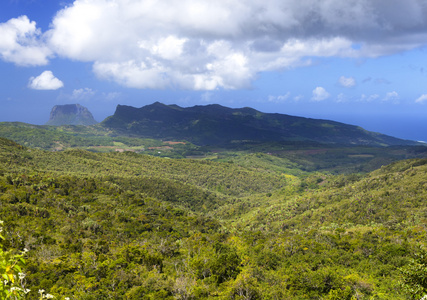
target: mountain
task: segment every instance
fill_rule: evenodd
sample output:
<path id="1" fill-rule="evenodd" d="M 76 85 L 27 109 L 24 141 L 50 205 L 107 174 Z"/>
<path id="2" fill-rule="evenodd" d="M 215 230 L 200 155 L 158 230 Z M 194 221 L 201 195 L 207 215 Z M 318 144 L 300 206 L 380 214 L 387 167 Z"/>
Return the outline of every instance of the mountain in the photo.
<path id="1" fill-rule="evenodd" d="M 140 108 L 122 105 L 118 105 L 114 114 L 103 121 L 100 125 L 124 134 L 148 138 L 182 140 L 186 140 L 198 145 L 215 145 L 246 142 L 302 141 L 331 144 L 380 146 L 403 145 L 417 145 L 417 142 L 395 138 L 387 135 L 367 131 L 360 127 L 327 120 L 305 118 L 275 113 L 264 113 L 248 107 L 236 109 L 225 107 L 217 104 L 184 108 L 174 105 L 167 105 L 157 102 Z"/>
<path id="2" fill-rule="evenodd" d="M 50 118 L 46 125 L 52 125 L 56 126 L 67 125 L 93 125 L 98 123 L 93 117 L 93 116 L 87 108 L 78 104 L 68 104 L 66 105 L 57 105 L 53 107 L 50 114 Z"/>

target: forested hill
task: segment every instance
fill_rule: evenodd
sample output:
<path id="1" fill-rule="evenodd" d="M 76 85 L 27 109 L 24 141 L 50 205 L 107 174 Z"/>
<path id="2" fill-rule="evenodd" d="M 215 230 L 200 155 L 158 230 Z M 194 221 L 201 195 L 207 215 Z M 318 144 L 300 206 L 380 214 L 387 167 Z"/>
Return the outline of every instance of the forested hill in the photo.
<path id="1" fill-rule="evenodd" d="M 250 108 L 233 109 L 218 105 L 196 106 L 187 108 L 183 108 L 176 105 L 167 105 L 158 102 L 140 108 L 118 105 L 114 114 L 103 121 L 101 125 L 123 134 L 149 138 L 179 140 L 186 140 L 199 145 L 213 145 L 246 142 L 297 141 L 309 141 L 332 144 L 386 146 L 395 145 L 416 145 L 414 141 L 403 140 L 377 133 L 367 131 L 359 127 L 333 121 L 305 118 L 279 114 L 263 113 Z"/>
<path id="2" fill-rule="evenodd" d="M 0 137 L 0 219 L 4 221 L 2 234 L 6 239 L 0 241 L 3 250 L 12 251 L 27 249 L 25 256 L 26 264 L 22 270 L 26 278 L 8 282 L 6 289 L 14 284 L 31 290 L 24 299 L 38 299 L 42 289 L 60 299 L 244 299 L 420 299 L 427 291 L 425 270 L 427 209 L 427 160 L 417 159 L 397 162 L 365 175 L 331 175 L 315 173 L 292 176 L 277 170 L 239 166 L 233 163 L 227 163 L 159 158 L 132 153 L 96 153 L 80 150 L 49 152 L 27 148 Z"/>

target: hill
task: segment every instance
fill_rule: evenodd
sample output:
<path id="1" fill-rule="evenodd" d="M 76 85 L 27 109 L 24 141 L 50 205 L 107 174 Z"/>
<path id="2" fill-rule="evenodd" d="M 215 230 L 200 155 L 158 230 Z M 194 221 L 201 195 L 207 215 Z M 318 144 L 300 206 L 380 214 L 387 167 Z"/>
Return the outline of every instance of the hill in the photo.
<path id="1" fill-rule="evenodd" d="M 85 107 L 78 104 L 69 104 L 65 105 L 57 105 L 52 108 L 49 119 L 46 125 L 52 125 L 56 126 L 67 125 L 93 125 L 98 123 L 93 117 L 90 111 Z"/>
<path id="2" fill-rule="evenodd" d="M 61 299 L 231 299 L 418 299 L 427 291 L 427 286 L 416 290 L 410 285 L 417 281 L 410 275 L 419 264 L 412 261 L 425 245 L 427 161 L 422 159 L 399 161 L 365 175 L 356 174 L 335 176 L 317 172 L 295 176 L 283 173 L 292 165 L 266 161 L 268 157 L 261 155 L 258 165 L 239 166 L 234 163 L 160 158 L 132 153 L 96 153 L 75 149 L 59 152 L 49 152 L 27 148 L 0 137 L 0 219 L 4 221 L 2 246 L 6 249 L 28 249 L 22 284 L 31 289 L 27 299 L 39 298 L 37 291 L 41 288 Z M 267 168 L 270 162 L 278 168 Z"/>
<path id="3" fill-rule="evenodd" d="M 381 134 L 367 131 L 359 127 L 332 121 L 298 117 L 280 114 L 263 113 L 250 108 L 233 109 L 218 105 L 196 106 L 187 108 L 183 108 L 176 105 L 166 105 L 158 102 L 140 108 L 118 105 L 114 114 L 103 121 L 100 125 L 122 134 L 159 139 L 186 140 L 198 145 L 221 145 L 260 142 L 287 141 L 305 141 L 325 144 L 385 146 L 398 145 L 416 145 L 418 142 L 404 140 Z"/>
<path id="4" fill-rule="evenodd" d="M 224 146 L 197 146 L 188 142 L 150 139 L 133 136 L 119 135 L 119 133 L 99 125 L 92 126 L 72 125 L 57 126 L 37 125 L 13 122 L 0 122 L 0 137 L 7 138 L 27 147 L 52 151 L 62 151 L 70 149 L 83 149 L 95 152 L 121 152 L 128 151 L 162 157 L 177 158 L 184 158 L 232 163 L 248 167 L 279 170 L 289 174 L 300 174 L 302 170 L 307 172 L 318 171 L 325 171 L 337 173 L 368 172 L 394 161 L 411 158 L 421 158 L 427 156 L 427 146 L 403 146 L 383 147 L 361 146 L 346 146 L 305 141 L 244 143 L 243 144 L 235 143 Z"/>

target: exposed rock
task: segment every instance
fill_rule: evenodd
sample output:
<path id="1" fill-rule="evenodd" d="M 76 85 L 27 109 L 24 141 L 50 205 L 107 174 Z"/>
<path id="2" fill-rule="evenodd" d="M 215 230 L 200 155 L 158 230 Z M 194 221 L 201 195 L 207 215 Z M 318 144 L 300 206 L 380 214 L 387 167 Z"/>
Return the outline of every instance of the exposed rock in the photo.
<path id="1" fill-rule="evenodd" d="M 52 125 L 56 126 L 67 125 L 93 125 L 98 123 L 93 117 L 90 111 L 85 107 L 78 104 L 68 104 L 66 105 L 57 105 L 53 107 L 50 114 L 50 118 L 46 125 Z"/>

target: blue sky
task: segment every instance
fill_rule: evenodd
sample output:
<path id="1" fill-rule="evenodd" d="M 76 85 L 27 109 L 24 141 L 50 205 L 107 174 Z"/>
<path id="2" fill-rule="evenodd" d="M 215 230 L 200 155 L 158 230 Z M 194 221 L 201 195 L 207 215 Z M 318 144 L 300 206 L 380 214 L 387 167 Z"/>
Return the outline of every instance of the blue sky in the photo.
<path id="1" fill-rule="evenodd" d="M 366 129 L 408 139 L 427 141 L 427 0 L 330 0 L 326 1 L 308 0 L 215 0 L 78 0 L 74 1 L 32 0 L 2 0 L 0 6 L 0 121 L 18 121 L 36 124 L 47 122 L 51 108 L 58 104 L 79 103 L 89 108 L 98 122 L 113 114 L 117 103 L 140 107 L 158 101 L 168 104 L 177 104 L 183 107 L 216 103 L 231 107 L 249 106 L 262 111 L 333 120 L 361 126 Z"/>

